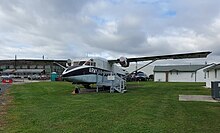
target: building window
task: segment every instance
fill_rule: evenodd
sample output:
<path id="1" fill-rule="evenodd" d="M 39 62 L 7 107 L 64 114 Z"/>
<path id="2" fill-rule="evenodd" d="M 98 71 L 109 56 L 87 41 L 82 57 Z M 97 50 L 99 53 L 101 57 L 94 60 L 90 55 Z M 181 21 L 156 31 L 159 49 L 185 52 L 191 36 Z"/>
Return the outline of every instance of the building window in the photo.
<path id="1" fill-rule="evenodd" d="M 192 73 L 191 76 L 192 79 L 194 74 L 194 73 Z"/>
<path id="2" fill-rule="evenodd" d="M 215 69 L 215 78 L 217 78 L 217 69 Z"/>

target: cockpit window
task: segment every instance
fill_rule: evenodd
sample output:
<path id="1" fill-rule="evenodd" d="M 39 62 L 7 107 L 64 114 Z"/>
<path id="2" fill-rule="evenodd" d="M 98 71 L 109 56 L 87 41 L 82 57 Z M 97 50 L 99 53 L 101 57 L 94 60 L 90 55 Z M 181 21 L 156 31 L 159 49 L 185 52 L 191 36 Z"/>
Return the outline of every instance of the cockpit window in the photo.
<path id="1" fill-rule="evenodd" d="M 67 68 L 67 72 L 68 71 L 77 67 L 79 66 L 71 66 Z"/>
<path id="2" fill-rule="evenodd" d="M 97 64 L 93 61 L 88 61 L 84 63 L 86 64 L 84 65 L 91 66 L 95 66 Z"/>
<path id="3" fill-rule="evenodd" d="M 73 66 L 81 66 L 87 61 L 74 61 L 73 64 Z"/>
<path id="4" fill-rule="evenodd" d="M 74 61 L 72 66 L 68 67 L 67 71 L 72 69 L 83 65 L 90 66 L 96 66 L 96 62 L 93 61 L 93 59 L 91 59 L 87 61 Z"/>
<path id="5" fill-rule="evenodd" d="M 79 62 L 77 61 L 78 62 L 73 62 L 73 66 L 78 66 Z"/>
<path id="6" fill-rule="evenodd" d="M 79 66 L 81 66 L 87 61 L 80 61 L 79 64 Z"/>

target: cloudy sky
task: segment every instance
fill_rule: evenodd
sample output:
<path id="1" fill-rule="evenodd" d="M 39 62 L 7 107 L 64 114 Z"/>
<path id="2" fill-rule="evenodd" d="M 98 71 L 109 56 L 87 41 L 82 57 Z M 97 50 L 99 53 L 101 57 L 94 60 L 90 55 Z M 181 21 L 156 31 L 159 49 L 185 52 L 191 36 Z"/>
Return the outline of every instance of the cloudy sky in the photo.
<path id="1" fill-rule="evenodd" d="M 208 62 L 220 62 L 220 0 L 0 0 L 0 59 L 13 59 L 16 54 L 18 58 L 40 58 L 44 55 L 46 59 L 64 59 L 77 57 L 94 56 L 104 57 L 109 59 L 113 59 L 122 56 L 130 57 L 159 55 L 176 53 L 202 51 L 210 51 L 214 52 L 208 58 Z"/>

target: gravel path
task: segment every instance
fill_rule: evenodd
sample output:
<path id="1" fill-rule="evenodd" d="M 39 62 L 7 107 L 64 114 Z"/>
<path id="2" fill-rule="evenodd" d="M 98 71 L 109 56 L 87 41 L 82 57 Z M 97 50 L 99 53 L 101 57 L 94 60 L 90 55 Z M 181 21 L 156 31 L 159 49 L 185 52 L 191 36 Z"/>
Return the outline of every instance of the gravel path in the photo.
<path id="1" fill-rule="evenodd" d="M 4 105 L 5 104 L 5 100 L 4 95 L 5 91 L 12 85 L 10 84 L 0 84 L 0 105 Z"/>

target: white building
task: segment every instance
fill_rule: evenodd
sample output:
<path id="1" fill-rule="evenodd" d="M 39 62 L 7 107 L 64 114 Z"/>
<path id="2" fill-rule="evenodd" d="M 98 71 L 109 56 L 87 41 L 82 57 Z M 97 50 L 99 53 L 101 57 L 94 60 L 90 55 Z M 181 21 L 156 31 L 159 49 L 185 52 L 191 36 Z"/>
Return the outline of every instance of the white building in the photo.
<path id="1" fill-rule="evenodd" d="M 154 81 L 165 82 L 205 82 L 205 76 L 204 69 L 208 67 L 210 65 L 172 65 L 168 66 L 155 66 L 154 69 Z"/>
<path id="2" fill-rule="evenodd" d="M 211 87 L 211 82 L 214 81 L 220 81 L 220 64 L 214 64 L 214 65 L 207 67 L 209 68 L 204 69 L 205 74 L 206 78 L 205 82 L 206 80 L 206 87 L 212 88 Z"/>

